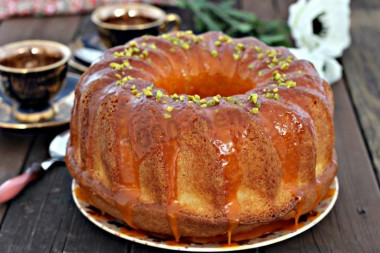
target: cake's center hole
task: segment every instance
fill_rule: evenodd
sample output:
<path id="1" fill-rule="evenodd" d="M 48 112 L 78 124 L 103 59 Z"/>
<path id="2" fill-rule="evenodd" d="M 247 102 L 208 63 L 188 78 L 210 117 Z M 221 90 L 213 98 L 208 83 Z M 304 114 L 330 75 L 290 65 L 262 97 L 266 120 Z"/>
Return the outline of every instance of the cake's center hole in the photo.
<path id="1" fill-rule="evenodd" d="M 186 78 L 177 76 L 173 76 L 168 80 L 163 80 L 155 84 L 159 88 L 165 89 L 169 94 L 175 94 L 173 93 L 182 94 L 193 95 L 198 94 L 201 98 L 207 97 L 211 97 L 216 95 L 227 96 L 231 96 L 239 94 L 243 94 L 252 89 L 256 87 L 256 84 L 251 81 L 247 80 L 243 80 L 238 77 L 227 77 L 221 74 L 216 74 L 210 75 L 207 73 L 200 73 L 199 76 Z"/>

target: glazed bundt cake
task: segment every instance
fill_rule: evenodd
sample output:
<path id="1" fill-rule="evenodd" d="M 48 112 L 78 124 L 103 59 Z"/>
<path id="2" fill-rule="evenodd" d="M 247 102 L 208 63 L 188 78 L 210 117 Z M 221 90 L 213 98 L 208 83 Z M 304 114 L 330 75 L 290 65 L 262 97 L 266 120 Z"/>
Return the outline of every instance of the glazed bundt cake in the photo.
<path id="1" fill-rule="evenodd" d="M 320 78 L 312 64 L 303 60 L 298 60 L 284 47 L 271 48 L 254 38 L 233 39 L 219 32 L 211 32 L 195 36 L 190 32 L 176 32 L 157 36 L 145 36 L 109 50 L 83 74 L 75 92 L 75 100 L 70 127 L 71 135 L 67 150 L 66 162 L 69 170 L 93 205 L 113 216 L 122 220 L 131 227 L 159 235 L 190 238 L 200 238 L 220 236 L 234 240 L 234 235 L 247 233 L 260 226 L 291 219 L 297 220 L 301 215 L 311 211 L 326 193 L 336 173 L 337 166 L 334 148 L 333 105 L 332 91 L 328 84 Z"/>

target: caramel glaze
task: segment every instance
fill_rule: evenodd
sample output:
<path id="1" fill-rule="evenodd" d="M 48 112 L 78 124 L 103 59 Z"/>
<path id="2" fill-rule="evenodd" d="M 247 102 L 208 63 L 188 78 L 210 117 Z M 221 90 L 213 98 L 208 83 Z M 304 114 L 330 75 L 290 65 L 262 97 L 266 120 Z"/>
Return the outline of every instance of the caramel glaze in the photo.
<path id="1" fill-rule="evenodd" d="M 225 111 L 231 108 L 238 110 L 245 116 L 243 122 L 233 122 L 225 127 L 213 128 L 208 132 L 209 140 L 214 146 L 217 153 L 216 163 L 224 175 L 224 215 L 228 224 L 227 228 L 228 244 L 234 239 L 234 231 L 241 224 L 270 222 L 277 219 L 294 219 L 297 226 L 299 217 L 317 204 L 323 191 L 317 178 L 315 168 L 320 166 L 320 175 L 330 163 L 333 142 L 326 143 L 323 133 L 333 138 L 332 123 L 326 123 L 326 128 L 318 119 L 320 115 L 331 121 L 332 113 L 331 90 L 318 76 L 312 65 L 304 61 L 292 61 L 286 71 L 282 71 L 279 66 L 267 70 L 265 61 L 258 59 L 257 54 L 254 50 L 246 50 L 238 61 L 229 61 L 234 50 L 236 43 L 224 44 L 222 48 L 217 48 L 215 42 L 222 33 L 211 32 L 203 35 L 204 41 L 194 44 L 187 51 L 177 46 L 172 53 L 167 53 L 173 48 L 173 44 L 167 40 L 150 37 L 136 39 L 138 43 L 154 43 L 156 48 L 148 48 L 148 59 L 141 59 L 133 57 L 113 58 L 114 52 L 123 50 L 122 46 L 108 50 L 99 62 L 91 66 L 82 78 L 76 90 L 76 96 L 71 124 L 71 134 L 67 157 L 72 155 L 78 167 L 73 168 L 68 157 L 68 165 L 70 171 L 77 180 L 85 182 L 100 180 L 105 188 L 111 189 L 114 194 L 111 199 L 126 223 L 133 228 L 138 228 L 134 221 L 136 207 L 148 203 L 165 207 L 171 232 L 178 242 L 181 236 L 181 215 L 187 211 L 182 209 L 181 202 L 177 187 L 178 159 L 181 152 L 181 134 L 173 138 L 163 132 L 151 143 L 140 145 L 139 131 L 152 131 L 152 122 L 164 126 L 167 119 L 162 118 L 168 104 L 174 108 L 171 118 L 178 121 L 180 131 L 190 131 L 191 129 L 184 118 L 180 116 L 182 112 L 191 112 L 208 120 L 213 110 Z M 264 221 L 251 220 L 245 216 L 243 223 L 239 198 L 239 191 L 243 177 L 238 160 L 250 121 L 261 127 L 261 133 L 270 138 L 280 160 L 282 168 L 282 185 L 291 195 L 296 203 L 296 207 L 285 207 L 280 215 Z M 170 101 L 166 104 L 158 103 L 151 98 L 137 98 L 130 93 L 132 84 L 139 90 L 147 87 L 154 83 L 166 95 L 170 95 L 167 90 L 180 94 L 184 91 L 192 92 L 206 96 L 211 95 L 209 89 L 217 84 L 228 83 L 223 88 L 223 95 L 248 92 L 235 98 L 241 98 L 242 106 L 222 101 L 215 107 L 201 108 L 197 105 L 184 104 Z M 146 157 L 153 152 L 157 152 L 161 158 L 158 162 L 163 164 L 166 172 L 166 187 L 158 187 L 159 193 L 154 199 L 143 199 L 141 171 Z M 278 101 L 262 97 L 263 89 L 273 83 L 268 81 L 275 71 L 284 72 L 297 83 L 297 87 L 291 90 L 279 86 L 280 93 L 285 99 Z M 115 86 L 115 75 L 121 71 L 109 68 L 110 63 L 114 62 L 120 64 L 127 59 L 132 68 L 123 70 L 125 75 L 130 75 L 136 78 L 125 85 Z M 258 93 L 261 105 L 260 112 L 256 116 L 250 113 L 253 104 L 247 101 L 248 93 Z M 256 45 L 262 47 L 264 51 L 270 48 L 253 38 L 235 40 L 252 47 Z M 277 229 L 279 224 L 273 223 L 264 228 L 267 230 Z M 291 55 L 287 49 L 278 48 L 284 57 Z M 295 92 L 304 96 L 304 103 L 290 92 Z M 211 86 L 201 86 L 208 78 L 213 79 Z M 236 87 L 244 83 L 252 84 L 239 91 Z M 210 57 L 210 50 L 218 50 L 218 57 Z M 310 106 L 311 100 L 320 109 L 313 110 Z M 255 66 L 251 73 L 247 69 L 249 65 Z M 200 83 L 194 82 L 198 76 L 202 77 Z M 256 73 L 265 70 L 261 76 Z M 320 123 L 315 126 L 313 121 Z M 324 186 L 330 182 L 323 182 Z M 94 168 L 103 168 L 95 171 Z"/>
<path id="2" fill-rule="evenodd" d="M 168 170 L 168 200 L 167 213 L 170 225 L 174 236 L 176 241 L 178 242 L 180 238 L 180 234 L 178 228 L 178 220 L 180 208 L 179 203 L 177 197 L 177 165 L 178 155 L 180 148 L 180 144 L 178 140 L 171 139 L 168 144 L 164 148 L 163 154 L 165 162 L 165 166 Z"/>
<path id="3" fill-rule="evenodd" d="M 242 173 L 240 169 L 237 154 L 241 152 L 240 142 L 241 143 L 245 141 L 245 128 L 247 124 L 238 125 L 234 122 L 229 121 L 224 127 L 214 128 L 210 136 L 218 154 L 218 159 L 217 163 L 223 171 L 224 177 L 224 186 L 225 184 L 224 192 L 226 201 L 224 207 L 228 224 L 228 244 L 230 244 L 233 230 L 240 224 L 240 205 L 238 199 L 238 191 L 241 184 L 242 177 Z M 214 118 L 210 115 L 214 111 L 206 110 L 206 118 Z M 232 113 L 235 108 L 229 108 Z"/>
<path id="4" fill-rule="evenodd" d="M 156 235 L 157 237 L 161 237 L 167 245 L 176 246 L 183 246 L 185 247 L 189 245 L 189 243 L 222 243 L 227 241 L 227 244 L 221 245 L 224 247 L 232 247 L 240 245 L 236 242 L 248 240 L 273 232 L 278 231 L 291 231 L 296 230 L 300 228 L 304 225 L 303 223 L 299 224 L 292 219 L 290 220 L 282 220 L 268 224 L 262 225 L 255 228 L 247 232 L 236 234 L 232 236 L 221 236 L 201 238 L 193 237 L 183 237 L 181 241 L 175 240 L 165 240 L 165 237 L 163 237 Z M 123 228 L 119 230 L 120 233 L 137 238 L 143 239 L 148 237 L 149 235 L 143 231 Z M 83 201 L 90 203 L 90 198 L 82 190 L 80 186 L 79 186 L 74 189 L 75 197 Z M 321 214 L 315 211 L 311 211 L 310 213 L 306 214 L 305 221 L 311 221 L 317 218 Z M 325 200 L 331 198 L 335 193 L 337 191 L 333 188 L 329 188 L 327 194 L 320 200 Z M 97 219 L 112 219 L 106 214 L 101 214 L 97 215 L 90 215 Z"/>

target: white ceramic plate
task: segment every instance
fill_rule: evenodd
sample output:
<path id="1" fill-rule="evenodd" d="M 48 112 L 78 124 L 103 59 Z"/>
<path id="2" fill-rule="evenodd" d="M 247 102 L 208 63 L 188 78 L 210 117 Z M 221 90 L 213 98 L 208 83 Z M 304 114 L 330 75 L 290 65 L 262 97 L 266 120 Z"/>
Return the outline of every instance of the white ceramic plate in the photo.
<path id="1" fill-rule="evenodd" d="M 72 195 L 77 206 L 83 215 L 93 223 L 102 229 L 112 234 L 130 241 L 154 247 L 173 250 L 197 252 L 212 252 L 233 251 L 251 249 L 269 245 L 291 238 L 309 229 L 321 221 L 330 211 L 333 207 L 338 197 L 339 188 L 338 179 L 335 177 L 327 195 L 309 215 L 305 215 L 306 219 L 301 219 L 299 223 L 298 229 L 290 230 L 283 230 L 274 232 L 231 246 L 227 246 L 224 244 L 201 244 L 193 243 L 189 244 L 181 243 L 177 244 L 173 243 L 143 234 L 130 228 L 121 221 L 115 219 L 106 214 L 104 216 L 99 210 L 80 198 L 77 188 L 79 186 L 73 179 L 72 186 Z"/>

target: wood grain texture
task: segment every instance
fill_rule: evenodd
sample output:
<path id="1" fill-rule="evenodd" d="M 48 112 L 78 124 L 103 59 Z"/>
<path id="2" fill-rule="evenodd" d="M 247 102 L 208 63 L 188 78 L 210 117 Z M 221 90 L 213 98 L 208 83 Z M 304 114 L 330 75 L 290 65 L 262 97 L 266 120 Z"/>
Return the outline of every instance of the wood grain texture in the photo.
<path id="1" fill-rule="evenodd" d="M 51 180 L 50 184 L 46 181 L 50 177 L 56 175 L 56 172 L 53 167 L 42 179 L 33 182 L 12 201 L 9 205 L 6 218 L 1 226 L 0 235 L 0 252 L 27 252 L 33 249 L 36 252 L 44 252 L 43 248 L 49 247 L 45 243 L 41 243 L 40 239 L 44 241 L 50 236 L 54 236 L 51 230 L 57 231 L 58 226 L 54 223 L 58 222 L 57 215 L 60 211 L 60 207 L 63 201 L 56 197 L 66 198 L 68 197 L 60 193 L 61 188 L 59 184 L 60 178 L 54 177 L 55 181 Z M 26 166 L 34 162 L 45 160 L 48 156 L 47 148 L 52 138 L 56 133 L 39 134 L 34 142 L 27 159 Z M 34 240 L 38 236 L 40 240 Z"/>
<path id="2" fill-rule="evenodd" d="M 264 1 L 260 0 L 241 0 L 240 2 L 242 9 L 253 12 L 259 19 L 268 20 L 279 19 L 285 21 L 287 20 L 288 14 L 288 9 L 289 5 L 293 2 L 296 2 L 293 0 L 268 0 Z"/>
<path id="3" fill-rule="evenodd" d="M 21 40 L 34 39 L 54 40 L 63 43 L 67 43 L 71 41 L 74 34 L 81 19 L 80 16 L 75 16 L 61 17 L 56 17 L 34 18 L 33 17 L 19 18 L 10 19 L 2 22 L 0 29 L 0 45 L 3 45 L 7 43 Z"/>
<path id="4" fill-rule="evenodd" d="M 22 168 L 28 153 L 31 144 L 33 139 L 33 135 L 27 135 L 17 134 L 5 131 L 0 129 L 0 160 L 1 158 L 0 167 L 0 184 L 4 182 L 8 179 L 19 174 Z M 8 205 L 7 203 L 5 204 L 0 204 L 0 228 Z"/>
<path id="5" fill-rule="evenodd" d="M 312 229 L 294 238 L 272 246 L 244 252 L 380 252 L 380 241 L 378 237 L 380 202 L 380 193 L 362 135 L 344 83 L 341 81 L 333 86 L 336 106 L 335 122 L 336 132 L 336 145 L 339 162 L 340 195 L 337 204 L 329 215 L 319 224 Z M 93 253 L 112 252 L 173 252 L 132 243 L 111 235 L 92 224 L 78 211 L 71 197 L 71 178 L 64 165 L 56 165 L 40 181 L 32 183 L 18 198 L 11 202 L 7 211 L 5 206 L 0 206 L 0 253 L 17 252 L 89 252 Z M 49 18 L 53 23 L 26 18 L 6 21 L 0 27 L 0 45 L 11 41 L 39 36 L 48 39 L 53 39 L 67 43 L 73 39 L 94 32 L 94 27 L 89 20 L 89 14 L 82 17 L 61 17 Z M 48 157 L 47 148 L 51 139 L 63 129 L 51 129 L 43 132 L 20 136 L 0 131 L 0 158 L 4 154 L 9 155 L 7 164 L 17 163 L 11 171 L 17 174 L 21 169 L 35 161 L 40 161 Z M 277 18 L 286 19 L 287 1 L 275 0 L 270 1 L 244 0 L 239 5 L 254 11 L 259 17 L 268 19 Z M 378 80 L 378 70 L 369 64 L 362 67 L 350 62 L 364 56 L 354 50 L 351 57 L 343 56 L 343 64 L 353 73 L 345 73 L 351 90 L 351 82 L 371 80 L 373 86 Z M 364 1 L 365 5 L 353 3 L 355 7 L 366 13 L 367 6 L 378 7 L 375 1 Z M 25 28 L 25 34 L 14 30 L 26 27 L 34 31 L 30 32 Z M 369 44 L 374 50 L 378 50 L 376 46 L 377 39 Z M 367 18 L 359 17 L 361 22 L 367 27 Z M 367 52 L 364 59 L 376 61 Z M 373 26 L 379 26 L 378 17 L 375 22 Z M 1 225 L 2 212 L 6 215 Z M 371 88 L 371 93 L 375 93 L 379 90 Z M 0 162 L 0 174 L 2 171 L 3 162 Z M 355 43 L 365 43 L 358 39 Z M 189 17 L 185 21 L 188 27 Z M 64 31 L 57 34 L 56 30 Z M 360 32 L 368 37 L 364 31 Z"/>
<path id="6" fill-rule="evenodd" d="M 40 18 L 24 18 L 10 19 L 2 22 L 0 26 L 0 46 L 10 42 L 28 39 L 42 39 L 55 40 L 64 43 L 70 42 L 75 31 L 80 18 L 79 16 L 73 16 L 63 20 L 62 17 Z M 29 155 L 29 151 L 33 140 L 38 131 L 16 131 L 0 130 L 0 155 L 1 159 L 0 168 L 0 183 L 20 173 L 25 166 L 25 160 Z M 0 229 L 2 224 L 3 218 L 7 211 L 8 206 L 13 204 L 6 204 L 0 205 Z M 47 145 L 44 149 L 46 150 Z"/>
<path id="7" fill-rule="evenodd" d="M 352 45 L 345 53 L 342 60 L 345 70 L 345 75 L 354 106 L 362 128 L 363 133 L 367 142 L 368 148 L 377 172 L 378 181 L 380 184 L 380 133 L 379 129 L 380 123 L 380 50 L 379 46 L 380 36 L 380 6 L 379 1 L 374 2 L 366 1 L 356 1 L 351 15 L 352 21 L 351 29 Z"/>

